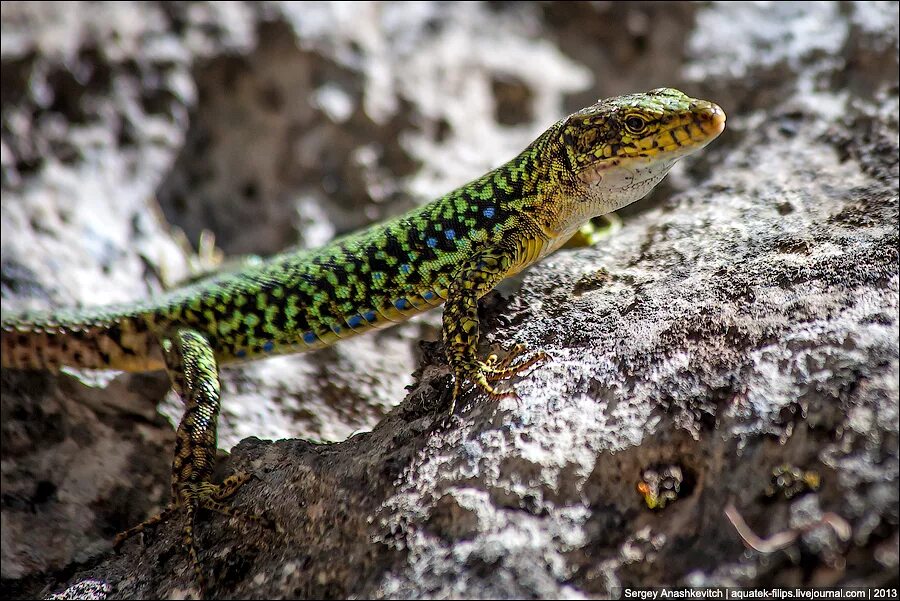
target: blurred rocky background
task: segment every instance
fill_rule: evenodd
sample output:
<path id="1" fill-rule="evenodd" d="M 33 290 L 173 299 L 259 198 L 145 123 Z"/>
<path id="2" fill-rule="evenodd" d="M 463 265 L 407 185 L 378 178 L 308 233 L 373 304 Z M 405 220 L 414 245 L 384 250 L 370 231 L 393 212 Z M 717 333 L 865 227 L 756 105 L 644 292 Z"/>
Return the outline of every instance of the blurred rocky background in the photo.
<path id="1" fill-rule="evenodd" d="M 309 355 L 268 360 L 224 371 L 220 447 L 233 450 L 222 470 L 250 469 L 260 476 L 236 496 L 235 505 L 271 515 L 284 531 L 277 534 L 219 516 L 200 516 L 197 538 L 212 597 L 437 597 L 570 598 L 620 596 L 625 586 L 898 586 L 898 3 L 743 3 L 568 2 L 490 3 L 2 3 L 0 26 L 3 308 L 105 303 L 146 297 L 209 266 L 211 241 L 229 257 L 316 245 L 439 196 L 513 156 L 553 121 L 602 97 L 669 85 L 720 104 L 728 115 L 728 131 L 699 156 L 679 166 L 651 197 L 622 211 L 624 228 L 597 248 L 561 251 L 484 300 L 486 351 L 522 342 L 553 357 L 517 384 L 521 400 L 489 401 L 469 394 L 455 418 L 444 424 L 449 374 L 437 341 L 439 313 Z M 70 594 L 147 598 L 197 594 L 176 518 L 112 554 L 113 535 L 164 507 L 178 405 L 163 374 L 24 374 L 6 370 L 2 379 L 2 592 L 22 599 L 70 588 Z"/>

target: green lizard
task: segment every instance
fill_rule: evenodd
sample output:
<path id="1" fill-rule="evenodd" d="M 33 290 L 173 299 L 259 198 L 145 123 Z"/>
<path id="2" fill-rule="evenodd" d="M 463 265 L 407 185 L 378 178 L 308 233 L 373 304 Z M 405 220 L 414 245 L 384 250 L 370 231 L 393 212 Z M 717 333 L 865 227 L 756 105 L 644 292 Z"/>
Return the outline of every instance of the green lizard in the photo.
<path id="1" fill-rule="evenodd" d="M 101 308 L 2 314 L 2 365 L 6 368 L 55 370 L 62 366 L 143 371 L 166 369 L 186 408 L 177 432 L 170 505 L 160 514 L 118 536 L 117 543 L 180 510 L 187 515 L 182 537 L 202 588 L 203 577 L 193 539 L 194 518 L 198 507 L 253 518 L 222 503 L 249 478 L 238 473 L 219 485 L 211 483 L 219 408 L 219 365 L 327 346 L 345 337 L 392 324 L 444 303 L 443 336 L 447 358 L 455 379 L 450 413 L 464 383 L 493 397 L 513 393 L 496 385 L 528 368 L 543 356 L 540 352 L 523 359 L 519 347 L 501 362 L 493 355 L 482 362 L 477 355 L 479 337 L 478 300 L 501 281 L 563 245 L 589 219 L 615 210 L 645 196 L 679 159 L 705 146 L 723 131 L 726 117 L 717 105 L 665 88 L 602 100 L 555 123 L 514 159 L 436 200 L 402 216 L 336 240 L 322 248 L 281 254 L 239 271 L 215 275 L 147 301 Z"/>

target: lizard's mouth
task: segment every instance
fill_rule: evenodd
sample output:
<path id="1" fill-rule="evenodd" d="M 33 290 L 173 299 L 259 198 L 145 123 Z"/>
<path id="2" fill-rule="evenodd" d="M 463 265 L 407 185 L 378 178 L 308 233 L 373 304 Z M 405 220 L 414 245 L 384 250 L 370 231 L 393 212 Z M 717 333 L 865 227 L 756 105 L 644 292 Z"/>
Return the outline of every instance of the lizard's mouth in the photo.
<path id="1" fill-rule="evenodd" d="M 725 113 L 717 104 L 709 102 L 705 102 L 694 110 L 695 119 L 699 128 L 708 136 L 708 140 L 711 141 L 720 135 L 725 129 L 726 117 Z"/>
<path id="2" fill-rule="evenodd" d="M 723 110 L 716 104 L 703 101 L 694 105 L 688 117 L 680 124 L 675 125 L 658 134 L 657 138 L 659 155 L 671 153 L 678 158 L 696 151 L 704 147 L 720 135 L 725 129 L 726 116 Z"/>
<path id="3" fill-rule="evenodd" d="M 689 110 L 665 123 L 662 129 L 647 137 L 638 141 L 628 158 L 649 162 L 659 160 L 666 161 L 680 158 L 703 148 L 719 136 L 725 130 L 726 115 L 718 105 L 705 101 L 696 101 Z"/>

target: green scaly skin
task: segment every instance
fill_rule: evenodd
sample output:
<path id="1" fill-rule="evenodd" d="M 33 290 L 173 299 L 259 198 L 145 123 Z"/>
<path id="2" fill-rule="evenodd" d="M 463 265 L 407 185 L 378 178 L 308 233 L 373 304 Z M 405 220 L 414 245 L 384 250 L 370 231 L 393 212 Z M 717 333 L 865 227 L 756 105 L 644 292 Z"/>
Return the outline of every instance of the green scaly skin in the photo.
<path id="1" fill-rule="evenodd" d="M 563 245 L 589 219 L 613 211 L 646 195 L 665 175 L 676 160 L 706 145 L 724 129 L 725 116 L 719 107 L 668 88 L 603 100 L 554 124 L 514 159 L 436 200 L 402 216 L 336 240 L 323 248 L 277 255 L 258 265 L 231 273 L 214 276 L 146 302 L 79 311 L 7 314 L 2 315 L 2 365 L 9 368 L 57 370 L 61 365 L 136 371 L 166 369 L 185 403 L 173 466 L 171 503 L 163 513 L 119 536 L 118 543 L 181 508 L 188 516 L 183 538 L 202 587 L 203 579 L 192 534 L 195 511 L 202 506 L 226 514 L 247 516 L 222 504 L 248 477 L 240 473 L 219 486 L 209 482 L 216 449 L 216 421 L 219 409 L 218 369 L 221 364 L 325 347 L 345 337 L 392 324 L 444 303 L 443 336 L 448 360 L 455 377 L 453 403 L 465 382 L 494 397 L 513 393 L 494 384 L 518 374 L 544 356 L 539 352 L 521 360 L 519 347 L 504 360 L 477 358 L 479 326 L 476 301 L 501 281 Z"/>

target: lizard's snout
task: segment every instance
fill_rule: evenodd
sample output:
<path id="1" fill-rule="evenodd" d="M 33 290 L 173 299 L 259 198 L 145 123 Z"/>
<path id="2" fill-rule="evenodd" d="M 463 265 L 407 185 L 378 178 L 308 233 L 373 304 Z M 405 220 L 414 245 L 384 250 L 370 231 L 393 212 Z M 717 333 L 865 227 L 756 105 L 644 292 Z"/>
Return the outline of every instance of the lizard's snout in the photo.
<path id="1" fill-rule="evenodd" d="M 695 117 L 697 123 L 704 133 L 712 138 L 718 136 L 725 128 L 726 116 L 723 110 L 717 104 L 706 101 L 697 101 L 691 104 L 691 109 Z"/>

